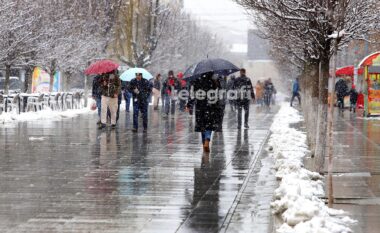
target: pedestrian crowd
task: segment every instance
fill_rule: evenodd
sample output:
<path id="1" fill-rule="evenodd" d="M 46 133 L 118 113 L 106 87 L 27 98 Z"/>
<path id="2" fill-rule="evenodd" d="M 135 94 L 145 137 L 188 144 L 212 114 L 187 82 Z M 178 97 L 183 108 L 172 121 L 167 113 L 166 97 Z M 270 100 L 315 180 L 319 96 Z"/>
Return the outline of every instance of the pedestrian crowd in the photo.
<path id="1" fill-rule="evenodd" d="M 132 104 L 133 110 L 133 132 L 137 133 L 139 128 L 139 119 L 142 118 L 142 124 L 143 132 L 146 133 L 148 129 L 148 114 L 149 104 L 153 105 L 153 111 L 157 111 L 161 110 L 162 118 L 165 119 L 171 118 L 175 119 L 176 111 L 185 112 L 195 116 L 195 131 L 201 133 L 204 152 L 209 152 L 212 133 L 213 131 L 218 132 L 222 131 L 222 127 L 226 105 L 230 104 L 231 108 L 231 112 L 236 113 L 237 117 L 238 129 L 244 128 L 249 129 L 249 112 L 252 101 L 256 101 L 259 106 L 269 106 L 274 103 L 276 90 L 271 80 L 259 81 L 255 87 L 253 86 L 250 78 L 246 76 L 246 70 L 241 68 L 239 77 L 232 76 L 228 77 L 216 74 L 212 72 L 205 73 L 195 80 L 186 80 L 181 72 L 175 75 L 174 71 L 170 70 L 164 80 L 161 74 L 157 74 L 153 79 L 149 80 L 145 79 L 142 73 L 136 73 L 136 77 L 129 82 L 120 80 L 117 70 L 104 74 L 95 76 L 93 80 L 92 94 L 94 101 L 94 106 L 98 111 L 99 121 L 97 122 L 99 129 L 105 129 L 108 123 L 112 129 L 115 129 L 120 115 L 120 107 L 123 97 L 126 105 L 125 109 L 128 114 Z M 243 122 L 243 110 L 244 112 L 244 125 Z"/>

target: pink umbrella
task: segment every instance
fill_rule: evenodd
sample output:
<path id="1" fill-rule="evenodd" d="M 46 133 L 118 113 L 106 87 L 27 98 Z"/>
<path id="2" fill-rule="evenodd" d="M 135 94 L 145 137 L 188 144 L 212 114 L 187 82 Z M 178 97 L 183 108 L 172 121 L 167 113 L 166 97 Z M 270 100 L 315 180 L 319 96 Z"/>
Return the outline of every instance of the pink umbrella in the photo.
<path id="1" fill-rule="evenodd" d="M 85 70 L 85 74 L 88 75 L 104 74 L 107 73 L 111 72 L 117 69 L 118 69 L 119 65 L 113 61 L 109 60 L 103 60 L 96 62 L 91 65 Z"/>

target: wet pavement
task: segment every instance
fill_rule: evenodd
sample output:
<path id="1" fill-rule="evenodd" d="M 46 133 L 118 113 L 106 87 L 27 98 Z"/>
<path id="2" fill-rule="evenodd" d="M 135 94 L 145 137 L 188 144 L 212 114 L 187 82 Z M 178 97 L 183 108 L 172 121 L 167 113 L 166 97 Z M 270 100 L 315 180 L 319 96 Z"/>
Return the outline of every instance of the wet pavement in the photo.
<path id="1" fill-rule="evenodd" d="M 355 114 L 347 111 L 342 115 L 337 113 L 335 117 L 334 134 L 334 154 L 332 171 L 333 175 L 332 179 L 333 185 L 334 208 L 341 209 L 348 211 L 350 216 L 359 222 L 352 227 L 354 233 L 378 233 L 380 228 L 380 131 L 380 119 L 364 119 L 360 117 L 360 113 Z M 329 179 L 326 175 L 326 184 Z M 327 161 L 325 167 L 327 173 Z M 332 191 L 327 188 L 327 192 Z"/>
<path id="2" fill-rule="evenodd" d="M 270 219 L 269 204 L 273 191 L 277 184 L 269 168 L 271 161 L 262 149 L 269 134 L 269 128 L 277 108 L 269 112 L 259 109 L 251 108 L 250 130 L 237 131 L 235 115 L 227 112 L 222 133 L 214 134 L 210 155 L 203 154 L 200 143 L 200 134 L 193 132 L 193 119 L 184 114 L 178 114 L 176 119 L 162 120 L 158 112 L 151 111 L 148 134 L 132 134 L 131 129 L 131 115 L 123 113 L 117 130 L 98 131 L 95 126 L 96 115 L 82 115 L 76 118 L 54 121 L 36 121 L 0 126 L 0 232 L 47 232 L 111 232 L 250 232 L 261 228 L 260 232 L 270 231 Z"/>

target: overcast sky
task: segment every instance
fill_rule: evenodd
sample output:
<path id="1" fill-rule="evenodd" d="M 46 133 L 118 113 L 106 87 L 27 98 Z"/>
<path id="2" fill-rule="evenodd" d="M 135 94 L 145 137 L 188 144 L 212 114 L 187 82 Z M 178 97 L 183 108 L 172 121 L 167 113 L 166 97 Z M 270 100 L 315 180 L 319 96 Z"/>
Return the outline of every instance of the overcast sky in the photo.
<path id="1" fill-rule="evenodd" d="M 185 9 L 193 14 L 196 19 L 200 20 L 200 22 L 208 27 L 212 30 L 218 33 L 218 36 L 223 38 L 227 43 L 231 44 L 235 43 L 242 44 L 247 44 L 247 33 L 248 29 L 252 27 L 248 17 L 244 9 L 237 4 L 231 0 L 185 0 Z"/>

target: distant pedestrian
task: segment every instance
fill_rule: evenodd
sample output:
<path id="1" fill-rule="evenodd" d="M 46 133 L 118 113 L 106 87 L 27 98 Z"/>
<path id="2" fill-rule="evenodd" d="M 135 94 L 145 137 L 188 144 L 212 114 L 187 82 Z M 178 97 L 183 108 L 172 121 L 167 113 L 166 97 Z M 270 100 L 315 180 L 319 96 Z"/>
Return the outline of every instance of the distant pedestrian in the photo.
<path id="1" fill-rule="evenodd" d="M 138 128 L 139 113 L 141 112 L 143 120 L 143 124 L 144 132 L 147 132 L 148 124 L 148 111 L 149 99 L 148 101 L 149 96 L 152 91 L 152 87 L 151 83 L 147 80 L 143 79 L 143 75 L 141 73 L 137 73 L 135 79 L 131 80 L 130 85 L 130 91 L 132 92 L 133 96 L 133 132 L 138 132 Z"/>
<path id="2" fill-rule="evenodd" d="M 210 152 L 210 144 L 212 133 L 212 131 L 216 131 L 218 128 L 220 118 L 217 116 L 219 113 L 219 108 L 217 99 L 217 95 L 212 97 L 208 94 L 206 94 L 205 98 L 197 98 L 199 93 L 209 93 L 210 91 L 214 92 L 218 89 L 220 85 L 217 76 L 213 76 L 213 72 L 203 74 L 200 79 L 196 79 L 193 83 L 194 98 L 189 98 L 188 106 L 195 106 L 195 123 L 196 121 L 195 130 L 196 132 L 200 132 L 202 137 L 203 150 L 207 153 Z"/>
<path id="3" fill-rule="evenodd" d="M 129 112 L 130 110 L 130 104 L 132 96 L 132 94 L 129 90 L 129 88 L 130 82 L 126 81 L 122 81 L 122 90 L 125 101 L 126 107 L 126 112 Z"/>
<path id="4" fill-rule="evenodd" d="M 168 117 L 170 112 L 173 118 L 175 115 L 177 96 L 177 94 L 180 89 L 180 84 L 178 80 L 174 75 L 174 71 L 169 71 L 168 73 L 168 77 L 163 84 L 163 90 L 165 101 L 164 117 Z"/>
<path id="5" fill-rule="evenodd" d="M 264 104 L 264 98 L 263 100 L 264 92 L 264 88 L 263 83 L 259 80 L 256 85 L 255 90 L 256 92 L 255 97 L 256 95 L 256 100 L 257 104 L 263 106 Z"/>
<path id="6" fill-rule="evenodd" d="M 249 127 L 249 116 L 250 104 L 251 100 L 255 100 L 255 96 L 252 83 L 250 79 L 246 75 L 246 71 L 244 68 L 240 70 L 240 77 L 238 77 L 235 81 L 234 85 L 234 89 L 238 91 L 238 94 L 236 104 L 238 112 L 238 129 L 241 129 L 242 123 L 242 110 L 244 109 L 245 114 L 244 121 L 244 126 L 247 130 Z"/>
<path id="7" fill-rule="evenodd" d="M 99 127 L 100 129 L 105 128 L 107 121 L 107 110 L 109 109 L 111 117 L 111 126 L 113 129 L 116 128 L 116 124 L 118 104 L 118 100 L 119 94 L 121 91 L 121 81 L 118 75 L 117 76 L 117 71 L 114 71 L 103 76 L 101 82 L 102 95 L 101 108 L 101 124 Z"/>
<path id="8" fill-rule="evenodd" d="M 227 91 L 233 91 L 234 89 L 234 85 L 236 78 L 234 75 L 231 75 L 230 79 L 227 84 Z M 229 102 L 231 111 L 235 111 L 236 109 L 236 100 L 235 100 L 231 98 L 230 100 L 229 98 Z"/>
<path id="9" fill-rule="evenodd" d="M 345 80 L 344 79 L 340 79 L 336 84 L 335 87 L 337 98 L 337 102 L 339 109 L 343 112 L 345 107 L 344 104 L 344 98 L 348 93 L 348 88 Z"/>
<path id="10" fill-rule="evenodd" d="M 184 76 L 182 72 L 179 72 L 177 75 L 177 76 L 179 83 L 180 87 L 179 85 L 179 91 L 186 90 L 187 88 L 187 83 L 184 79 L 183 80 Z M 187 100 L 185 99 L 179 99 L 179 108 L 180 112 L 184 112 L 185 110 Z"/>
<path id="11" fill-rule="evenodd" d="M 298 98 L 299 104 L 300 106 L 301 104 L 301 97 L 299 91 L 300 93 L 300 89 L 299 78 L 296 78 L 296 79 L 293 84 L 292 89 L 292 95 L 290 103 L 290 106 L 293 106 L 293 102 L 296 96 Z"/>
<path id="12" fill-rule="evenodd" d="M 161 74 L 157 74 L 153 82 L 153 88 L 152 92 L 154 97 L 153 109 L 156 110 L 158 110 L 158 107 L 161 94 L 161 85 L 162 87 L 161 80 Z"/>
<path id="13" fill-rule="evenodd" d="M 269 108 L 272 102 L 272 98 L 274 93 L 275 93 L 275 88 L 270 78 L 264 82 L 264 101 L 265 105 Z"/>
<path id="14" fill-rule="evenodd" d="M 349 93 L 350 95 L 350 113 L 352 110 L 355 114 L 356 110 L 356 106 L 358 98 L 358 93 L 356 89 L 355 85 L 352 85 L 352 87 Z"/>
<path id="15" fill-rule="evenodd" d="M 97 124 L 100 125 L 101 123 L 101 108 L 102 90 L 101 86 L 102 76 L 100 75 L 98 75 L 94 77 L 92 85 L 92 98 L 95 100 L 98 112 L 98 119 Z"/>

